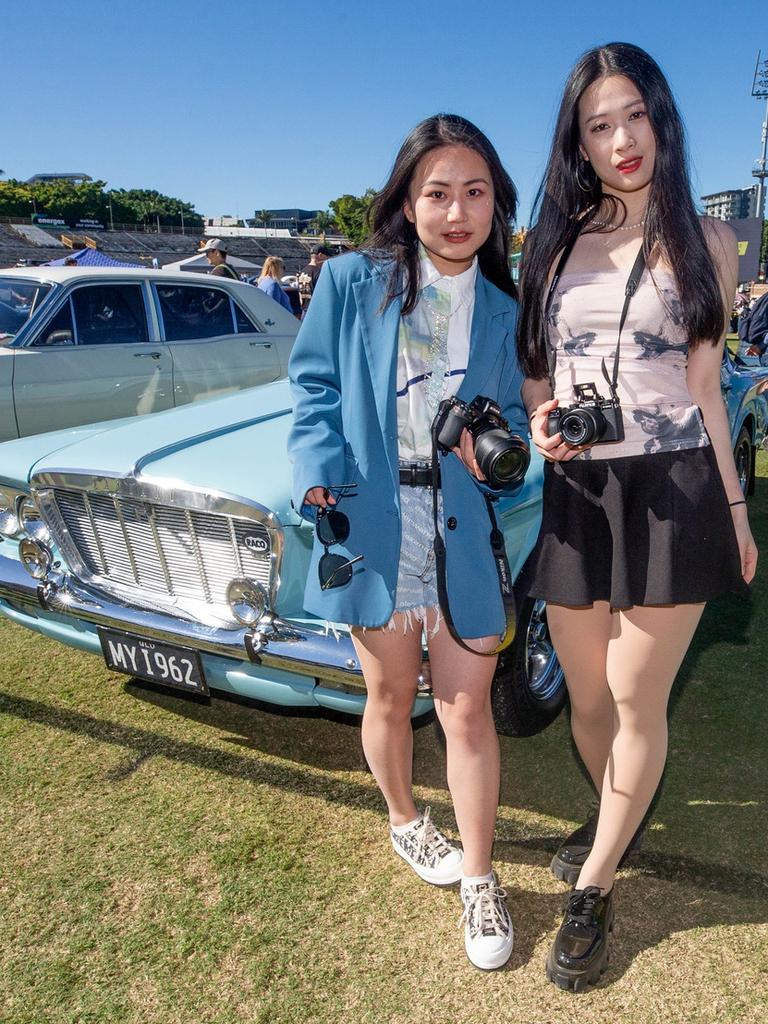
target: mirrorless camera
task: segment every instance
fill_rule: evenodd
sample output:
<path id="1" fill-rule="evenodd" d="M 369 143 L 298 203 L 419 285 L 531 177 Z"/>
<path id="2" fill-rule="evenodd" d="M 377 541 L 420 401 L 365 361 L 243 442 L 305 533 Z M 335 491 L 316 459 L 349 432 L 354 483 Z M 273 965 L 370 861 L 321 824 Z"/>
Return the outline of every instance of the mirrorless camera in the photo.
<path id="1" fill-rule="evenodd" d="M 573 385 L 577 400 L 573 405 L 563 408 L 557 408 L 549 413 L 547 421 L 547 432 L 550 437 L 559 432 L 564 443 L 572 447 L 620 441 L 624 440 L 625 435 L 621 407 L 617 398 L 605 399 L 598 393 L 594 382 L 581 385 Z"/>
<path id="2" fill-rule="evenodd" d="M 478 396 L 468 404 L 454 396 L 441 402 L 432 426 L 433 435 L 438 448 L 446 452 L 457 446 L 463 430 L 468 429 L 473 438 L 475 458 L 480 469 L 487 481 L 492 487 L 503 488 L 520 482 L 524 477 L 530 461 L 529 447 L 521 437 L 512 433 L 497 404 L 487 397 Z"/>

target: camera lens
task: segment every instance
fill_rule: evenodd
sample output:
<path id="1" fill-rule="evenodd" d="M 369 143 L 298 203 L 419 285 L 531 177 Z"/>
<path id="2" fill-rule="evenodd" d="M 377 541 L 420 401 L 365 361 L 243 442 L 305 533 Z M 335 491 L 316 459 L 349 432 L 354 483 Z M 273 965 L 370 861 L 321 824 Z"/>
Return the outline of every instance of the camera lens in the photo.
<path id="1" fill-rule="evenodd" d="M 606 425 L 605 417 L 599 409 L 588 407 L 572 408 L 564 413 L 560 419 L 559 430 L 564 442 L 571 446 L 577 446 L 591 444 L 599 440 L 605 431 Z"/>
<path id="2" fill-rule="evenodd" d="M 524 476 L 530 461 L 529 448 L 522 439 L 500 429 L 488 429 L 475 436 L 475 455 L 479 468 L 492 487 L 505 487 L 520 481 Z"/>

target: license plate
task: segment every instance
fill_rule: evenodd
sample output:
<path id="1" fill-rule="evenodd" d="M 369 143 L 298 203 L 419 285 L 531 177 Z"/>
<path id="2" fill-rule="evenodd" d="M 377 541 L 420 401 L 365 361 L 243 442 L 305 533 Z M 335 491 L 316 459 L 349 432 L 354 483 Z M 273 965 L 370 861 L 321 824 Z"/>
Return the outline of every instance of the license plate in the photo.
<path id="1" fill-rule="evenodd" d="M 157 641 L 100 628 L 98 632 L 106 665 L 112 669 L 136 677 L 186 691 L 209 695 L 209 690 L 203 671 L 199 654 L 195 651 Z"/>

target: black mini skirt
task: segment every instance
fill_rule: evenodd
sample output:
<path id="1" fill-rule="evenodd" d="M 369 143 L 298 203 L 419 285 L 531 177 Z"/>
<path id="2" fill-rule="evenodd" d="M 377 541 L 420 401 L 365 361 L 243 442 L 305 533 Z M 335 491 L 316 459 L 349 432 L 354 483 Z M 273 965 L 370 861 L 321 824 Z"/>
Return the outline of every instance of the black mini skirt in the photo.
<path id="1" fill-rule="evenodd" d="M 587 606 L 596 601 L 607 601 L 615 609 L 633 606 L 705 602 L 727 592 L 746 593 L 748 589 L 742 578 L 738 546 L 729 505 L 711 446 L 619 458 L 545 463 L 542 526 L 531 560 L 529 594 L 560 605 Z"/>

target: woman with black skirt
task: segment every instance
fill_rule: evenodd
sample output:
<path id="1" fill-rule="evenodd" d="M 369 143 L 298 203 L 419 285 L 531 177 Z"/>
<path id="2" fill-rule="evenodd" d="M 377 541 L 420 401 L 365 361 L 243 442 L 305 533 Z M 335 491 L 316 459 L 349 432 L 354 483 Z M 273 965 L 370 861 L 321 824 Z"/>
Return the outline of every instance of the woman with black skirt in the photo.
<path id="1" fill-rule="evenodd" d="M 575 885 L 548 959 L 547 975 L 558 986 L 579 991 L 598 980 L 607 962 L 615 871 L 636 837 L 661 778 L 667 751 L 667 704 L 671 687 L 708 599 L 745 588 L 754 576 L 757 556 L 732 455 L 730 430 L 719 386 L 723 339 L 737 276 L 736 237 L 727 223 L 697 216 L 691 196 L 683 127 L 667 81 L 651 56 L 633 45 L 615 43 L 586 52 L 572 71 L 565 88 L 547 170 L 537 203 L 537 220 L 524 254 L 519 342 L 533 442 L 546 460 L 543 523 L 533 560 L 532 595 L 547 600 L 550 631 L 568 683 L 574 741 L 600 797 L 599 813 L 564 842 L 551 864 L 556 877 Z"/>

